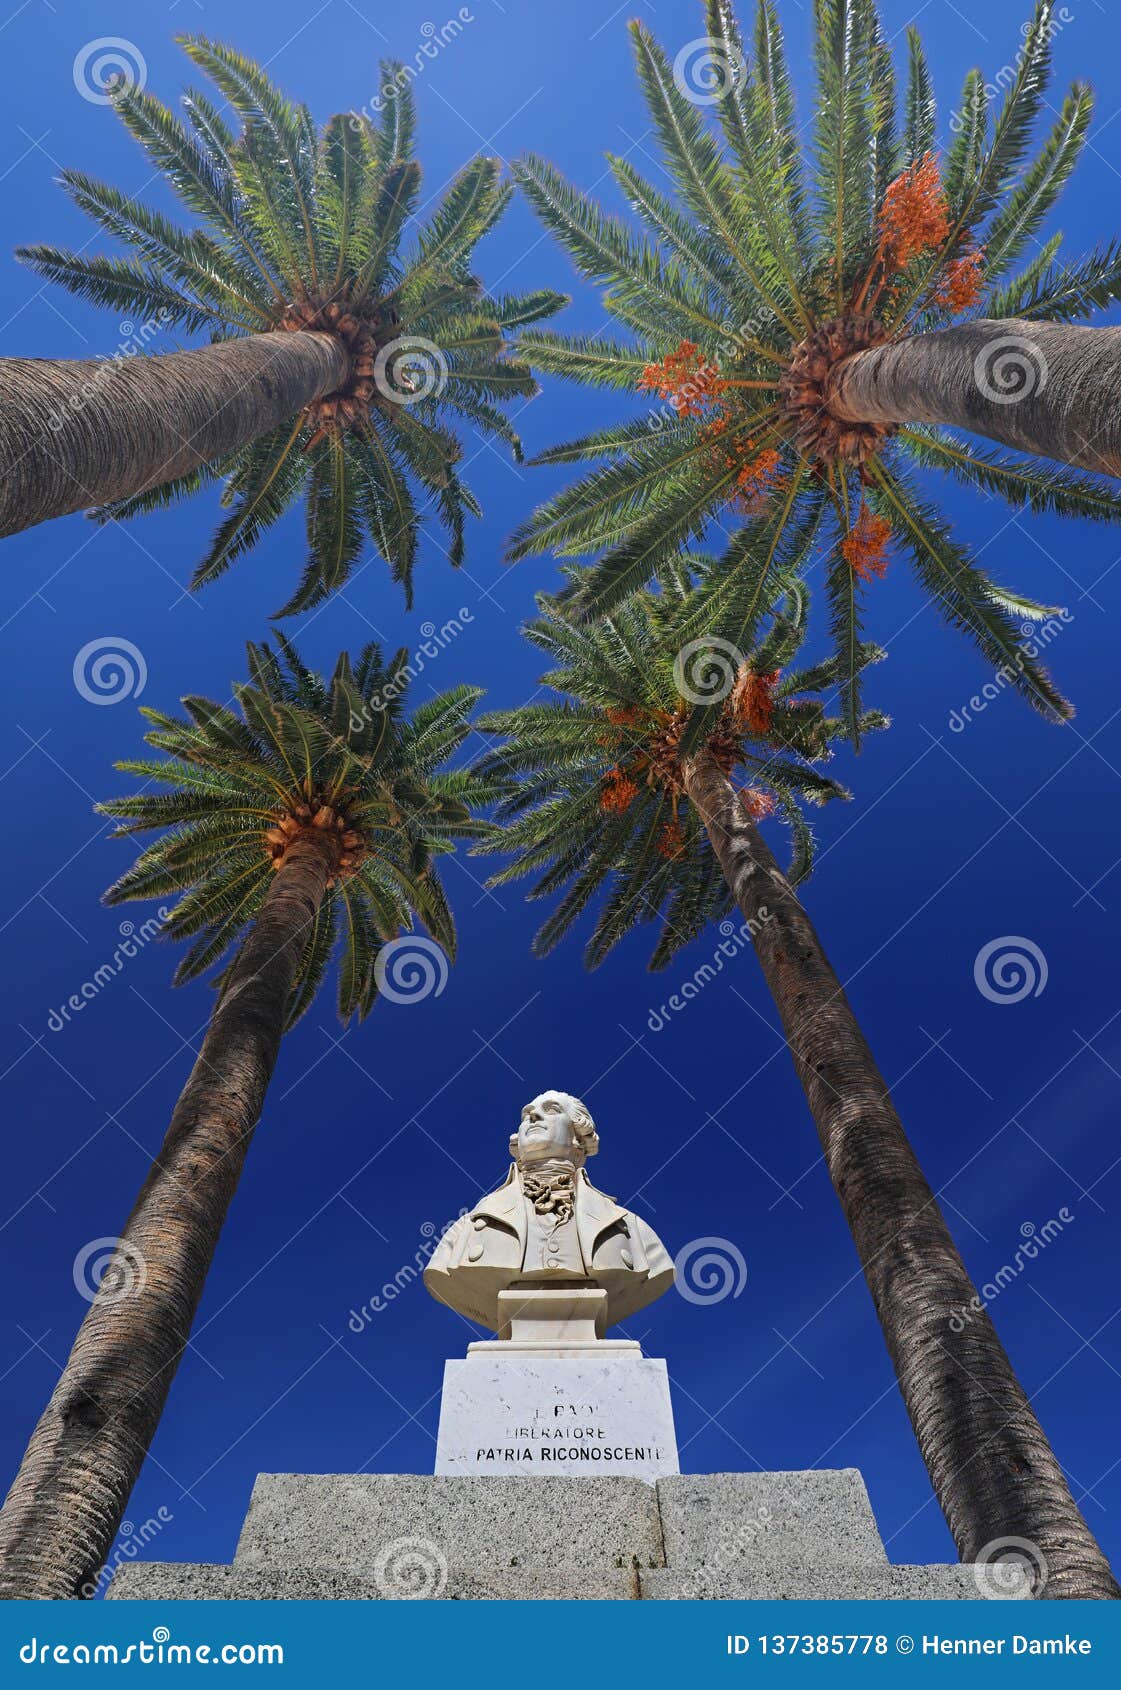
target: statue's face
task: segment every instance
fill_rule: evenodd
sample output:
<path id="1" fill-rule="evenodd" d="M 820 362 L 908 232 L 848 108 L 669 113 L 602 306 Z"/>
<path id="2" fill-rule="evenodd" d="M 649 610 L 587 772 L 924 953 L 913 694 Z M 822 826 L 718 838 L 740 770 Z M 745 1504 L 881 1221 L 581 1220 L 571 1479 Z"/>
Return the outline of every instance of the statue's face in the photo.
<path id="1" fill-rule="evenodd" d="M 516 1158 L 520 1163 L 540 1161 L 561 1157 L 581 1157 L 580 1146 L 575 1133 L 573 1117 L 568 1100 L 557 1092 L 547 1091 L 536 1098 L 523 1109 L 516 1138 Z"/>

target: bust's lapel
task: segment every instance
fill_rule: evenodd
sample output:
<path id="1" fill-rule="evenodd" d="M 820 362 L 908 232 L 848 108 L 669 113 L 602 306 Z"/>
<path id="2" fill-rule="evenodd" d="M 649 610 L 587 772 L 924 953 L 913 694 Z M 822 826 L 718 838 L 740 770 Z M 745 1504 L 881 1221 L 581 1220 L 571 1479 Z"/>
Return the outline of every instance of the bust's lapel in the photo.
<path id="1" fill-rule="evenodd" d="M 473 1209 L 471 1218 L 482 1217 L 513 1232 L 517 1238 L 524 1254 L 526 1239 L 526 1224 L 524 1203 L 515 1165 L 512 1164 L 505 1185 L 484 1197 Z"/>
<path id="2" fill-rule="evenodd" d="M 607 1229 L 626 1220 L 626 1212 L 609 1197 L 591 1184 L 585 1171 L 581 1169 L 578 1177 L 576 1213 L 578 1235 L 585 1266 L 590 1269 L 598 1240 Z"/>

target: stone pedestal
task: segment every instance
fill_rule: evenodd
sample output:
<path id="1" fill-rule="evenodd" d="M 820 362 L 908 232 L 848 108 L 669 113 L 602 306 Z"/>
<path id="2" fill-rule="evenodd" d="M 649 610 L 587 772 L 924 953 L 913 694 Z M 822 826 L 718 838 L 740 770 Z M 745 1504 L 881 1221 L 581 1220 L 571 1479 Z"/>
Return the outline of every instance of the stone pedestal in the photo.
<path id="1" fill-rule="evenodd" d="M 470 1344 L 466 1360 L 449 1360 L 445 1366 L 435 1466 L 437 1476 L 481 1474 L 532 1477 L 572 1474 L 629 1476 L 652 1482 L 680 1471 L 665 1361 L 645 1358 L 637 1341 L 604 1339 L 609 1300 L 604 1289 L 586 1285 L 550 1287 L 525 1283 L 498 1293 L 499 1338 Z"/>
<path id="2" fill-rule="evenodd" d="M 602 1342 L 580 1353 L 564 1355 L 526 1349 L 504 1354 L 501 1342 L 473 1345 L 466 1360 L 449 1360 L 445 1367 L 435 1467 L 438 1475 L 497 1474 L 531 1477 L 558 1475 L 624 1475 L 651 1481 L 680 1471 L 665 1362 L 633 1354 L 594 1353 L 608 1349 Z"/>

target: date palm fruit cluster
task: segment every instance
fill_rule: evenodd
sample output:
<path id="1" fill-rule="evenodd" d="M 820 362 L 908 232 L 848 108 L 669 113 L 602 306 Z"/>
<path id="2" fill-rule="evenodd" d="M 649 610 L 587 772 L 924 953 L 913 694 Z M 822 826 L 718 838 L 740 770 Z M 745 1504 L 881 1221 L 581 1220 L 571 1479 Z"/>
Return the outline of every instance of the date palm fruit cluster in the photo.
<path id="1" fill-rule="evenodd" d="M 604 713 L 610 729 L 602 736 L 605 747 L 616 754 L 616 761 L 604 776 L 599 806 L 606 812 L 622 813 L 638 795 L 640 784 L 660 789 L 670 798 L 671 812 L 658 837 L 658 854 L 672 858 L 685 848 L 686 841 L 676 810 L 686 791 L 685 763 L 688 731 L 693 706 L 680 696 L 671 709 L 637 705 L 609 706 Z M 748 759 L 748 744 L 754 740 L 756 751 L 772 732 L 776 710 L 775 690 L 782 672 L 777 669 L 764 673 L 742 663 L 715 728 L 705 737 L 702 747 L 727 779 Z M 745 809 L 755 820 L 774 812 L 776 802 L 771 794 L 751 785 L 741 787 L 738 794 Z M 799 700 L 785 702 L 783 709 L 796 721 Z"/>

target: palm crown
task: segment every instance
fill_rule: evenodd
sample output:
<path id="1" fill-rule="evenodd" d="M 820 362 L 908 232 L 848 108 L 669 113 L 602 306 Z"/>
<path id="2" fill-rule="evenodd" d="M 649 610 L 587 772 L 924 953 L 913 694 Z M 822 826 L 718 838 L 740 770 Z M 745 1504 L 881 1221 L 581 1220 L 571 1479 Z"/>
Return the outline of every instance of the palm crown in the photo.
<path id="1" fill-rule="evenodd" d="M 477 848 L 512 853 L 513 861 L 493 878 L 495 885 L 540 872 L 532 897 L 568 890 L 534 941 L 537 955 L 553 949 L 601 889 L 609 889 L 585 952 L 590 965 L 598 964 L 624 935 L 640 923 L 661 918 L 661 931 L 650 965 L 656 969 L 732 907 L 732 898 L 704 828 L 683 792 L 688 739 L 715 759 L 753 819 L 778 811 L 794 830 L 792 880 L 810 872 L 814 841 L 801 806 L 850 795 L 817 768 L 845 723 L 826 714 L 822 694 L 837 686 L 837 659 L 799 670 L 788 668 L 804 637 L 809 600 L 804 584 L 795 584 L 745 661 L 703 638 L 689 640 L 703 605 L 703 584 L 713 560 L 690 559 L 703 583 L 696 589 L 682 575 L 663 594 L 638 593 L 605 620 L 576 624 L 556 598 L 538 597 L 542 615 L 524 631 L 557 664 L 541 680 L 564 698 L 485 716 L 479 726 L 506 739 L 478 765 L 485 777 L 517 783 L 495 810 L 505 827 Z M 883 655 L 867 644 L 858 653 L 859 668 Z M 879 713 L 863 713 L 863 730 L 886 725 Z M 696 725 L 716 712 L 714 725 L 697 741 Z"/>
<path id="2" fill-rule="evenodd" d="M 920 492 L 912 470 L 929 467 L 1030 510 L 1118 520 L 1121 497 L 1104 483 L 1050 464 L 998 455 L 935 428 L 839 424 L 823 405 L 828 374 L 840 358 L 902 334 L 944 326 L 962 311 L 1074 322 L 1121 294 L 1121 248 L 1108 247 L 1070 266 L 1057 263 L 1058 234 L 1016 268 L 1074 167 L 1087 136 L 1093 99 L 1086 85 L 1073 86 L 1040 150 L 1029 159 L 1029 139 L 1050 74 L 1051 5 L 1041 3 L 1027 31 L 1016 74 L 991 125 L 982 75 L 968 74 L 945 164 L 934 156 L 935 102 L 922 48 L 913 30 L 901 117 L 893 67 L 872 0 L 815 0 L 816 91 L 812 146 L 804 157 L 773 0 L 759 0 L 750 62 L 728 0 L 706 0 L 710 60 L 697 105 L 681 53 L 674 65 L 639 22 L 631 25 L 642 87 L 676 199 L 668 198 L 620 157 L 608 160 L 615 179 L 654 240 L 638 237 L 536 158 L 516 169 L 531 202 L 585 276 L 606 282 L 605 305 L 632 337 L 624 341 L 533 332 L 520 345 L 537 367 L 587 383 L 662 397 L 662 412 L 543 452 L 540 463 L 611 458 L 538 510 L 515 538 L 514 557 L 548 549 L 567 556 L 603 552 L 572 596 L 581 615 L 604 614 L 667 567 L 677 551 L 713 523 L 738 522 L 722 564 L 711 576 L 709 632 L 748 650 L 759 618 L 818 545 L 828 558 L 828 597 L 850 734 L 859 735 L 858 663 L 863 591 L 885 569 L 889 542 L 909 554 L 922 587 L 1044 714 L 1061 719 L 1071 711 L 1024 641 L 1021 622 L 1046 610 L 991 581 Z M 707 119 L 705 104 L 718 114 L 724 145 Z"/>
<path id="3" fill-rule="evenodd" d="M 354 663 L 342 652 L 329 683 L 307 669 L 282 635 L 276 652 L 267 645 L 248 645 L 250 684 L 234 685 L 239 713 L 202 697 L 186 697 L 187 721 L 143 708 L 153 727 L 146 740 L 167 758 L 122 760 L 116 767 L 172 789 L 166 793 L 145 792 L 105 802 L 98 810 L 121 820 L 117 835 L 165 829 L 105 895 L 109 903 L 181 893 L 165 924 L 170 935 L 195 939 L 176 971 L 177 984 L 194 978 L 223 956 L 257 915 L 291 837 L 312 826 L 333 834 L 337 865 L 298 970 L 288 1024 L 309 1007 L 340 938 L 339 1015 L 367 1015 L 378 993 L 377 958 L 382 945 L 413 926 L 414 912 L 451 956 L 455 949 L 455 925 L 433 862 L 460 838 L 477 837 L 486 829 L 472 811 L 495 796 L 490 782 L 468 771 L 440 769 L 465 738 L 479 690 L 464 685 L 425 702 L 408 722 L 403 716 L 408 654 L 402 650 L 387 664 L 376 645 L 367 645 Z"/>
<path id="4" fill-rule="evenodd" d="M 245 333 L 310 329 L 341 336 L 348 348 L 351 374 L 344 390 L 316 402 L 276 430 L 198 472 L 102 508 L 98 515 L 120 517 L 167 503 L 217 477 L 226 481 L 222 502 L 230 508 L 193 580 L 196 587 L 218 576 L 305 492 L 310 556 L 300 586 L 281 614 L 304 609 L 345 581 L 368 535 L 409 595 L 417 546 L 418 500 L 431 501 L 449 533 L 449 560 L 462 561 L 464 517 L 480 508 L 455 469 L 463 450 L 450 424 L 463 421 L 520 449 L 502 405 L 537 391 L 528 367 L 503 355 L 506 332 L 558 309 L 564 297 L 543 291 L 518 298 L 489 298 L 468 267 L 475 245 L 500 217 L 508 197 L 497 159 L 479 157 L 464 168 L 406 253 L 401 250 L 406 223 L 419 204 L 422 172 L 414 156 L 415 109 L 407 82 L 386 102 L 377 127 L 363 116 L 337 114 L 318 134 L 308 108 L 291 104 L 254 63 L 225 46 L 189 36 L 181 42 L 242 122 L 235 137 L 210 99 L 192 90 L 183 97 L 185 124 L 149 93 L 123 89 L 113 101 L 122 120 L 201 225 L 187 229 L 80 171 L 63 170 L 61 181 L 77 204 L 135 256 L 86 256 L 41 244 L 18 251 L 38 273 L 101 305 L 221 339 Z M 388 86 L 397 67 L 387 63 L 382 76 Z"/>

